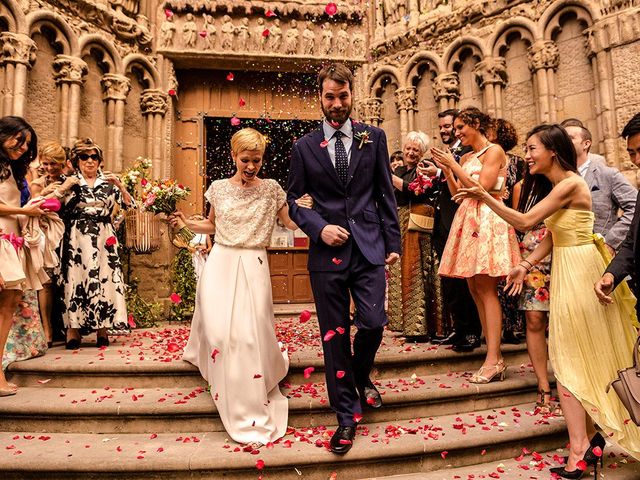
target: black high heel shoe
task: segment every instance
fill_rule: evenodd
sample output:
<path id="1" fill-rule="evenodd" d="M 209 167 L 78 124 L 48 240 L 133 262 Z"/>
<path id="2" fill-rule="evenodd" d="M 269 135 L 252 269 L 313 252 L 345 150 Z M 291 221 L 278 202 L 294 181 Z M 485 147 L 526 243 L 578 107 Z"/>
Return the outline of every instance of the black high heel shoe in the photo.
<path id="1" fill-rule="evenodd" d="M 582 478 L 585 473 L 585 470 L 581 470 L 577 468 L 571 471 L 567 471 L 564 467 L 555 467 L 550 469 L 550 472 L 562 478 L 577 480 Z"/>
<path id="2" fill-rule="evenodd" d="M 602 435 L 597 431 L 596 434 L 592 437 L 590 441 L 590 445 L 589 449 L 585 453 L 583 460 L 588 464 L 586 465 L 595 466 L 597 465 L 599 459 L 602 469 L 603 467 L 603 459 L 604 455 L 603 452 L 606 445 L 606 441 Z M 600 448 L 602 453 L 599 457 L 595 455 L 593 451 L 596 447 Z M 568 461 L 568 455 L 564 457 L 565 466 Z"/>

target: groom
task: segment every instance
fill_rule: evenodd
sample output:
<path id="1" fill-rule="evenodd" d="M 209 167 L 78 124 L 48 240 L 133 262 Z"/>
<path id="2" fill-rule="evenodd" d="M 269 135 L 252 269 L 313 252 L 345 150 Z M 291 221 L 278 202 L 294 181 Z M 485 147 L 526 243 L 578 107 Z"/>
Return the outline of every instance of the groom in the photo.
<path id="1" fill-rule="evenodd" d="M 384 308 L 385 298 L 385 265 L 397 262 L 401 250 L 396 205 L 392 187 L 386 136 L 381 129 L 350 120 L 352 108 L 353 74 L 344 64 L 330 64 L 322 69 L 318 76 L 321 106 L 325 117 L 320 127 L 297 141 L 292 148 L 289 179 L 288 200 L 291 217 L 311 239 L 308 264 L 323 345 L 327 387 L 331 406 L 337 414 L 339 426 L 330 442 L 331 451 L 340 455 L 348 452 L 353 444 L 357 422 L 361 419 L 362 405 L 374 408 L 382 407 L 382 399 L 369 377 L 387 320 Z M 351 293 L 358 311 L 354 322 L 357 329 L 351 354 L 349 306 Z M 300 208 L 294 201 L 306 193 L 310 194 L 314 201 L 313 209 Z"/>

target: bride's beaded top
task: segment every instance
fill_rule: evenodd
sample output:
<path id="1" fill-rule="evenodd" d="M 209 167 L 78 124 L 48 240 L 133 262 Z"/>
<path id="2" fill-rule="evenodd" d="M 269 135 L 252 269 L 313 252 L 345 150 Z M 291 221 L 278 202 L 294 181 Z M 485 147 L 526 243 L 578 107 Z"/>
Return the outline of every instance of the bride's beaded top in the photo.
<path id="1" fill-rule="evenodd" d="M 251 248 L 268 246 L 275 223 L 278 210 L 286 203 L 286 194 L 276 181 L 271 179 L 261 180 L 256 186 L 244 187 L 234 184 L 228 179 L 214 181 L 205 193 L 205 197 L 215 210 L 215 242 L 227 246 Z"/>

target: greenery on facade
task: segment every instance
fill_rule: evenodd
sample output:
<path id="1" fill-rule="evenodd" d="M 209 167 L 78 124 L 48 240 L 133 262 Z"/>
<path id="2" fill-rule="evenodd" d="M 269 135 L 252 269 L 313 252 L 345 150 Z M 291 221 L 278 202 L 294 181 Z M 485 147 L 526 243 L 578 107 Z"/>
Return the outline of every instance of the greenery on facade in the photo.
<path id="1" fill-rule="evenodd" d="M 172 271 L 173 291 L 180 296 L 181 301 L 172 303 L 169 319 L 175 321 L 190 321 L 193 314 L 195 305 L 196 283 L 196 277 L 192 261 L 192 254 L 187 248 L 180 248 L 172 261 Z"/>

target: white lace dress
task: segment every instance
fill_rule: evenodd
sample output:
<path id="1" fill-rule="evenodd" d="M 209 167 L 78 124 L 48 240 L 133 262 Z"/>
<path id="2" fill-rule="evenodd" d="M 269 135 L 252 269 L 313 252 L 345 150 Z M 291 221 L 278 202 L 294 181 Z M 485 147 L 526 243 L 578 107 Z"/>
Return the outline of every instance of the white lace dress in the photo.
<path id="1" fill-rule="evenodd" d="M 246 188 L 234 185 L 228 180 L 213 181 L 205 196 L 214 209 L 216 229 L 214 246 L 207 259 L 197 289 L 195 310 L 189 339 L 182 358 L 196 366 L 211 386 L 211 394 L 225 429 L 232 439 L 240 443 L 259 442 L 265 444 L 276 440 L 286 433 L 288 417 L 288 402 L 279 389 L 279 383 L 288 371 L 288 355 L 279 345 L 275 333 L 270 274 L 266 250 L 275 223 L 277 211 L 286 203 L 286 194 L 274 180 L 263 180 L 255 187 Z"/>

